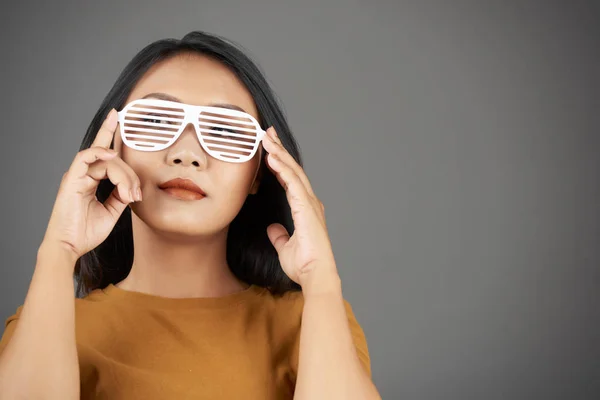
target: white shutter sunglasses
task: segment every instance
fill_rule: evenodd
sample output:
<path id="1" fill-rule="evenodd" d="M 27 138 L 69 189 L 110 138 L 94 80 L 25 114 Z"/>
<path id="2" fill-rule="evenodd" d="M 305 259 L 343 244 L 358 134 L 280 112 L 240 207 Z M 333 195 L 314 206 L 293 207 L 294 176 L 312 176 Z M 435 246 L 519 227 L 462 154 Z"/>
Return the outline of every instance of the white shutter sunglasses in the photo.
<path id="1" fill-rule="evenodd" d="M 189 122 L 195 127 L 197 136 L 202 147 L 210 155 L 219 160 L 236 163 L 246 162 L 254 156 L 265 133 L 256 119 L 246 112 L 219 107 L 191 105 L 172 101 L 148 98 L 135 100 L 127 104 L 118 114 L 121 137 L 125 145 L 136 150 L 145 151 L 159 151 L 167 148 L 176 141 Z"/>

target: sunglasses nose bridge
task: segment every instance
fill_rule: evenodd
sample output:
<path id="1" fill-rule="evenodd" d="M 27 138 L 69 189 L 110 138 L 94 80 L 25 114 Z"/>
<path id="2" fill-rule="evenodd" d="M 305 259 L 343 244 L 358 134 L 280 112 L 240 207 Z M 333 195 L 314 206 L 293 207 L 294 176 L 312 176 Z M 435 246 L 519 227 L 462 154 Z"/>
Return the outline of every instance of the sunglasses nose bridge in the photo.
<path id="1" fill-rule="evenodd" d="M 185 115 L 181 124 L 180 131 L 180 135 L 178 136 L 181 136 L 188 127 L 191 124 L 197 136 L 198 132 L 198 129 L 197 122 L 193 116 L 194 115 L 194 111 L 190 112 L 186 111 Z"/>
<path id="2" fill-rule="evenodd" d="M 193 131 L 193 135 L 199 143 L 200 146 L 205 153 L 209 153 L 205 147 L 205 145 L 201 139 L 201 135 L 199 127 L 199 123 L 196 117 L 194 116 L 198 113 L 193 110 L 192 112 L 186 112 L 180 128 L 180 132 L 176 140 L 179 141 L 191 124 L 191 128 Z"/>

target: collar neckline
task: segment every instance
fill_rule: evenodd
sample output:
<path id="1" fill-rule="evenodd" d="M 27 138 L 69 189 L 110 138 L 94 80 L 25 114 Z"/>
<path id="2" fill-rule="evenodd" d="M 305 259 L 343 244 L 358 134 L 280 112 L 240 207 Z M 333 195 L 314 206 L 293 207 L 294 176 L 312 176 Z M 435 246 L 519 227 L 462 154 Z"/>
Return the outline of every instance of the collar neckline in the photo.
<path id="1" fill-rule="evenodd" d="M 240 291 L 223 296 L 217 297 L 200 297 L 174 298 L 155 295 L 146 293 L 123 289 L 111 283 L 101 291 L 110 298 L 123 300 L 130 303 L 151 308 L 181 309 L 185 308 L 218 309 L 234 306 L 244 302 L 265 292 L 268 289 L 252 284 L 247 288 Z"/>

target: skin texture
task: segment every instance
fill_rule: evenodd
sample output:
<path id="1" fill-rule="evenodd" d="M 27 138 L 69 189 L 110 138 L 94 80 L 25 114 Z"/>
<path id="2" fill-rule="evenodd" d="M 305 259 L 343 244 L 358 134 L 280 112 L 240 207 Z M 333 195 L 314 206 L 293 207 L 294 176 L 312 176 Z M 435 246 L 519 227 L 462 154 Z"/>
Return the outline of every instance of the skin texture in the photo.
<path id="1" fill-rule="evenodd" d="M 259 183 L 258 173 L 262 144 L 251 161 L 243 163 L 230 163 L 211 157 L 202 148 L 192 125 L 188 125 L 175 143 L 163 151 L 143 152 L 130 148 L 123 144 L 118 126 L 114 138 L 114 147 L 123 161 L 131 167 L 140 180 L 142 201 L 131 203 L 134 247 L 134 261 L 130 274 L 115 286 L 125 289 L 169 297 L 205 297 L 222 296 L 247 288 L 247 284 L 238 280 L 229 270 L 226 260 L 226 238 L 228 226 L 238 213 L 247 197 L 257 191 Z M 194 105 L 230 104 L 240 107 L 258 120 L 257 110 L 251 95 L 234 73 L 221 63 L 208 57 L 193 53 L 183 53 L 155 64 L 134 87 L 125 104 L 154 92 L 164 93 L 178 98 L 181 102 Z M 172 197 L 158 188 L 159 184 L 177 177 L 190 178 L 208 194 L 203 200 L 185 201 Z"/>

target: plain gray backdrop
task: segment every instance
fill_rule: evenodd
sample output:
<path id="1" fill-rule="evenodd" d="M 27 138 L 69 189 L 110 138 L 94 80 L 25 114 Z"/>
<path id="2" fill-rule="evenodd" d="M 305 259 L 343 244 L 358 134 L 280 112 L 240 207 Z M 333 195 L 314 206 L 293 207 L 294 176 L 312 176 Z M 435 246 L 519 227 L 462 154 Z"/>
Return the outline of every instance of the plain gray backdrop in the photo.
<path id="1" fill-rule="evenodd" d="M 306 172 L 323 203 L 346 298 L 350 301 L 368 339 L 374 380 L 384 399 L 600 399 L 600 142 L 599 135 L 600 9 L 598 2 L 570 1 L 218 1 L 103 1 L 3 2 L 1 10 L 1 135 L 2 221 L 0 289 L 0 315 L 6 319 L 24 300 L 61 176 L 68 169 L 95 111 L 127 62 L 146 44 L 165 37 L 180 37 L 193 29 L 220 34 L 242 45 L 263 69 L 281 99 L 302 150 Z"/>

